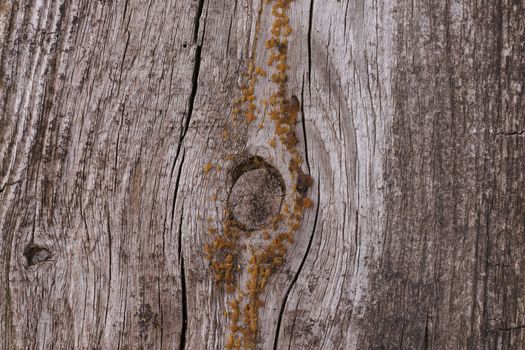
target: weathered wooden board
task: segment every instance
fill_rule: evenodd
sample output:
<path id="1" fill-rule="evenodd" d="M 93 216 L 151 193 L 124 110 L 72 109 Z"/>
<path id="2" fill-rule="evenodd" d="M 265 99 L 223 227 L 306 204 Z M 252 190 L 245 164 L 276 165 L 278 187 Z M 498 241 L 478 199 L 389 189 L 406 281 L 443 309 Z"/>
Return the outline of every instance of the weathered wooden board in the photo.
<path id="1" fill-rule="evenodd" d="M 172 348 L 179 345 L 183 313 L 178 225 L 174 224 L 172 210 L 182 153 L 180 142 L 187 117 L 195 62 L 194 21 L 197 5 L 182 4 L 169 6 L 162 2 L 15 1 L 2 4 L 2 71 L 0 146 L 1 170 L 0 218 L 2 237 L 1 345 L 3 349 L 144 348 Z M 31 247 L 49 250 L 51 256 L 44 262 L 28 261 L 25 249 Z"/>
<path id="2" fill-rule="evenodd" d="M 264 47 L 272 21 L 269 6 L 253 0 L 143 1 L 28 0 L 0 2 L 0 285 L 0 349 L 223 349 L 228 334 L 227 305 L 231 297 L 216 285 L 203 252 L 210 224 L 220 226 L 229 192 L 229 171 L 237 159 L 257 154 L 281 172 L 288 192 L 292 185 L 285 152 L 268 144 L 273 132 L 271 123 L 232 124 L 231 103 L 239 95 L 244 74 L 251 59 L 263 67 L 267 58 Z M 288 53 L 288 92 L 299 97 L 302 113 L 296 128 L 304 169 L 315 179 L 309 194 L 315 205 L 306 211 L 282 267 L 272 275 L 260 298 L 258 347 L 262 349 L 525 349 L 525 5 L 524 1 L 472 1 L 294 0 L 289 12 L 292 31 Z M 271 82 L 260 78 L 257 87 L 258 98 L 268 94 Z M 202 169 L 207 163 L 215 165 L 207 174 Z M 245 266 L 248 252 L 238 264 Z"/>

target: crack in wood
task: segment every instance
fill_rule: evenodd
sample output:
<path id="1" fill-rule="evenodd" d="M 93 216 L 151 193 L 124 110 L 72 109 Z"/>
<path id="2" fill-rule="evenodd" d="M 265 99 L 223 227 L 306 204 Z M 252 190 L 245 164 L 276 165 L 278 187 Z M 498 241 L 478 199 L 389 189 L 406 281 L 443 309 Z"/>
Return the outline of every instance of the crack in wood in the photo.
<path id="1" fill-rule="evenodd" d="M 319 213 L 320 204 L 321 200 L 320 185 L 320 181 L 317 181 L 317 188 L 318 198 L 316 206 L 316 211 L 311 235 L 310 235 L 306 251 L 302 258 L 301 262 L 285 294 L 280 310 L 278 317 L 274 340 L 273 350 L 277 350 L 278 342 L 282 320 L 289 295 L 292 289 L 297 281 L 305 263 L 308 256 L 310 252 L 317 225 Z M 318 178 L 319 180 L 319 173 Z"/>
<path id="2" fill-rule="evenodd" d="M 257 64 L 260 60 L 256 53 L 263 13 L 263 2 L 259 9 L 255 26 L 255 35 L 249 37 L 252 42 L 247 71 L 242 77 L 244 83 L 241 87 L 242 96 L 232 100 L 232 124 L 238 128 L 239 120 L 244 129 L 260 118 L 259 129 L 264 129 L 264 114 L 268 113 L 273 129 L 267 144 L 275 150 L 276 146 L 275 138 L 279 139 L 283 158 L 281 172 L 286 175 L 288 188 L 281 211 L 277 205 L 266 206 L 266 200 L 246 193 L 241 195 L 236 186 L 229 190 L 228 203 L 236 203 L 244 205 L 225 209 L 226 217 L 218 231 L 214 226 L 208 227 L 208 232 L 214 236 L 212 242 L 204 244 L 204 251 L 213 273 L 215 282 L 225 287 L 225 291 L 233 298 L 229 303 L 224 316 L 230 321 L 229 334 L 224 346 L 228 349 L 240 348 L 253 349 L 258 345 L 259 313 L 264 303 L 259 299 L 268 282 L 271 275 L 279 271 L 284 263 L 289 244 L 294 242 L 294 237 L 301 227 L 304 211 L 313 206 L 312 200 L 305 195 L 313 180 L 309 175 L 305 175 L 302 170 L 304 159 L 297 146 L 298 142 L 296 131 L 301 105 L 297 97 L 288 91 L 289 69 L 289 37 L 293 30 L 290 24 L 289 11 L 292 1 L 273 1 L 270 14 L 274 18 L 269 29 L 271 35 L 264 43 L 268 56 L 266 61 L 269 71 Z M 257 84 L 260 77 L 275 88 L 267 94 L 267 99 L 259 101 L 260 90 Z M 238 285 L 236 275 L 240 272 L 248 276 L 244 286 Z M 203 168 L 205 176 L 213 167 L 209 161 Z M 275 191 L 271 191 L 272 202 L 282 195 Z M 244 255 L 247 261 L 243 269 L 238 259 Z M 246 241 L 247 230 L 254 232 L 247 236 L 254 236 L 251 242 Z M 243 200 L 230 202 L 232 196 Z M 256 174 L 263 175 L 264 171 L 260 169 Z M 304 98 L 304 80 L 301 95 Z M 267 218 L 270 225 L 262 224 Z M 305 137 L 306 131 L 303 124 L 302 131 Z M 264 108 L 257 108 L 259 102 Z M 268 185 L 269 181 L 265 179 L 264 184 Z M 255 232 L 253 228 L 262 229 Z"/>
<path id="3" fill-rule="evenodd" d="M 428 323 L 429 318 L 428 314 L 427 314 L 425 326 L 424 341 L 423 350 L 427 350 L 429 347 L 429 321 Z"/>
<path id="4" fill-rule="evenodd" d="M 193 39 L 194 43 L 197 43 L 198 36 L 199 32 L 200 24 L 200 20 L 203 10 L 204 0 L 199 0 L 198 6 L 195 18 L 194 27 Z"/>
<path id="5" fill-rule="evenodd" d="M 182 316 L 182 320 L 180 337 L 179 342 L 179 350 L 185 349 L 186 343 L 186 338 L 188 318 L 187 311 L 187 295 L 186 280 L 184 258 L 182 247 L 182 226 L 184 214 L 184 208 L 181 208 L 181 214 L 179 220 L 178 241 L 179 239 L 179 254 L 180 270 L 181 292 Z"/>
<path id="6" fill-rule="evenodd" d="M 179 343 L 179 350 L 185 349 L 187 326 L 187 298 L 186 283 L 185 270 L 182 246 L 182 228 L 184 207 L 181 207 L 181 214 L 179 218 L 178 238 L 178 252 L 180 268 L 181 294 L 182 298 L 181 302 L 182 314 L 182 322 Z M 182 156 L 176 180 L 172 204 L 172 209 L 171 232 L 173 229 L 174 217 L 176 210 L 176 204 L 179 192 L 179 188 L 185 156 L 185 150 L 182 150 Z M 163 239 L 163 251 L 165 251 L 166 247 L 165 239 Z M 176 160 L 175 158 L 172 173 L 176 165 Z"/>
<path id="7" fill-rule="evenodd" d="M 522 116 L 523 86 L 522 5 L 506 1 L 486 2 L 482 5 L 452 2 L 327 1 L 294 1 L 289 19 L 298 34 L 290 43 L 288 64 L 303 77 L 301 92 L 302 145 L 303 167 L 322 169 L 324 203 L 317 203 L 316 230 L 310 232 L 315 214 L 309 213 L 286 256 L 286 268 L 276 268 L 262 297 L 269 308 L 261 308 L 259 347 L 286 349 L 358 349 L 399 347 L 432 349 L 520 347 L 524 329 L 522 301 L 522 256 L 523 120 Z M 250 49 L 257 46 L 253 31 L 254 2 L 217 2 L 198 0 L 182 3 L 95 2 L 39 1 L 4 1 L 0 7 L 1 54 L 0 63 L 0 158 L 1 284 L 6 286 L 0 294 L 0 348 L 73 348 L 92 347 L 126 349 L 133 347 L 211 349 L 223 346 L 223 313 L 228 296 L 213 285 L 199 245 L 208 238 L 198 214 L 222 216 L 219 205 L 209 204 L 207 188 L 220 189 L 218 203 L 226 203 L 227 180 L 215 171 L 200 179 L 194 165 L 203 155 L 212 157 L 244 151 L 265 156 L 280 170 L 290 188 L 297 184 L 287 173 L 281 144 L 268 149 L 265 126 L 248 138 L 258 125 L 229 126 L 236 143 L 217 140 L 219 123 L 231 121 L 224 108 L 229 95 L 239 88 L 239 67 L 245 65 Z M 31 237 L 42 246 L 49 242 L 59 260 L 27 266 L 23 250 Z M 128 180 L 136 175 L 136 179 L 132 207 Z M 349 209 L 355 214 L 355 227 L 347 227 Z M 160 309 L 160 328 L 151 326 L 156 311 Z M 296 90 L 299 76 L 289 75 L 290 87 Z M 265 76 L 256 97 L 268 91 Z M 355 146 L 348 142 L 345 132 L 354 132 Z M 246 249 L 237 261 L 246 268 Z M 9 187 L 14 179 L 23 177 L 20 185 Z M 206 123 L 208 130 L 199 129 L 197 121 Z M 258 65 L 267 58 L 255 54 Z M 223 158 L 220 165 L 232 164 Z"/>
<path id="8" fill-rule="evenodd" d="M 310 5 L 309 17 L 308 28 L 307 36 L 308 50 L 308 75 L 309 91 L 311 91 L 311 86 L 312 64 L 312 34 L 313 18 L 314 0 L 311 0 Z"/>
<path id="9" fill-rule="evenodd" d="M 306 124 L 304 108 L 304 75 L 303 77 L 301 87 L 301 99 L 300 103 L 301 109 L 301 115 L 302 127 L 304 143 L 305 156 L 304 156 L 308 171 L 309 174 L 311 171 L 309 160 L 308 148 L 308 144 L 306 128 Z"/>
<path id="10" fill-rule="evenodd" d="M 195 60 L 193 72 L 192 83 L 192 88 L 189 99 L 188 108 L 188 113 L 185 119 L 183 129 L 181 133 L 180 144 L 183 141 L 189 128 L 189 124 L 193 114 L 195 100 L 197 92 L 198 86 L 198 80 L 200 68 L 201 60 L 201 54 L 202 46 L 197 44 L 195 51 Z"/>

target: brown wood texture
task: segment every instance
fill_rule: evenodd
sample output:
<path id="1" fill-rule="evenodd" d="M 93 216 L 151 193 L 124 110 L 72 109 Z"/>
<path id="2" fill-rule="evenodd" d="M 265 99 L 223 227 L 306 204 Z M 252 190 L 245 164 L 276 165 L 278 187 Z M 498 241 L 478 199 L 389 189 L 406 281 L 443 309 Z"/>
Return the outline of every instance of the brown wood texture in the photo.
<path id="1" fill-rule="evenodd" d="M 225 316 L 231 296 L 216 284 L 202 247 L 211 241 L 208 226 L 220 227 L 231 186 L 229 175 L 237 160 L 257 155 L 281 172 L 286 192 L 294 183 L 282 145 L 269 146 L 274 131 L 270 121 L 231 124 L 231 100 L 241 95 L 242 80 L 250 61 L 266 67 L 265 43 L 272 23 L 270 5 L 256 0 L 143 1 L 5 0 L 0 5 L 0 349 L 225 349 L 229 323 Z M 271 276 L 260 297 L 257 349 L 476 349 L 525 350 L 525 2 L 520 0 L 475 1 L 443 0 L 293 0 L 289 13 L 292 32 L 288 49 L 288 92 L 298 98 L 302 110 L 295 130 L 304 170 L 315 179 L 308 193 L 314 206 L 306 211 L 282 266 Z M 260 78 L 255 92 L 259 100 L 271 90 L 271 81 Z M 249 255 L 243 251 L 238 265 L 245 269 Z M 240 283 L 247 281 L 246 271 L 238 276 Z"/>

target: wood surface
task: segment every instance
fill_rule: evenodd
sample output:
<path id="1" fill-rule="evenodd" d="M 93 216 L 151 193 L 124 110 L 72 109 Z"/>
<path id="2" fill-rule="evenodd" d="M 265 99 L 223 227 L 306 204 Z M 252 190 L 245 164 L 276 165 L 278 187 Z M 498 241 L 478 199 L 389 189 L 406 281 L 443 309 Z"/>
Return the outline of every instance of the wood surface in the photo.
<path id="1" fill-rule="evenodd" d="M 293 184 L 282 147 L 268 145 L 274 129 L 269 121 L 232 124 L 231 101 L 241 95 L 242 80 L 250 61 L 266 66 L 265 44 L 271 24 L 270 5 L 257 0 L 192 0 L 188 1 L 132 0 L 1 0 L 0 5 L 0 333 L 0 349 L 224 349 L 228 331 L 228 295 L 215 281 L 202 247 L 211 241 L 208 226 L 220 225 L 228 200 L 230 171 L 236 160 L 258 155 L 280 172 L 288 192 Z M 282 265 L 271 277 L 260 297 L 257 349 L 525 349 L 525 2 L 521 0 L 293 0 L 289 13 L 292 32 L 288 49 L 288 92 L 298 98 L 302 110 L 295 130 L 304 170 L 315 179 L 308 193 L 314 204 L 304 215 Z M 265 96 L 272 86 L 268 79 L 258 79 L 257 94 Z M 238 265 L 248 264 L 245 251 Z"/>

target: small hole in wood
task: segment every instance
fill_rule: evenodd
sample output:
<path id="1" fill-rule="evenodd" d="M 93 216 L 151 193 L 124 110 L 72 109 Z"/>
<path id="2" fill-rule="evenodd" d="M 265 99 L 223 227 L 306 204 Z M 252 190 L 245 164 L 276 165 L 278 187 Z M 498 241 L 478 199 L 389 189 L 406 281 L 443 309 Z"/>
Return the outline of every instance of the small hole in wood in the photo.
<path id="1" fill-rule="evenodd" d="M 183 48 L 187 48 L 188 47 L 187 43 L 183 43 L 182 47 L 183 45 Z"/>
<path id="2" fill-rule="evenodd" d="M 24 254 L 28 266 L 32 266 L 46 261 L 50 259 L 52 255 L 50 251 L 46 248 L 35 244 L 30 244 L 24 249 Z"/>
<path id="3" fill-rule="evenodd" d="M 279 214 L 285 193 L 284 181 L 280 173 L 272 166 L 266 162 L 260 157 L 255 156 L 242 161 L 235 166 L 231 172 L 232 180 L 232 186 L 228 201 L 228 206 L 232 221 L 245 230 L 252 231 L 259 229 L 268 225 L 272 218 Z"/>

